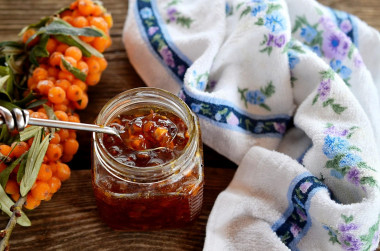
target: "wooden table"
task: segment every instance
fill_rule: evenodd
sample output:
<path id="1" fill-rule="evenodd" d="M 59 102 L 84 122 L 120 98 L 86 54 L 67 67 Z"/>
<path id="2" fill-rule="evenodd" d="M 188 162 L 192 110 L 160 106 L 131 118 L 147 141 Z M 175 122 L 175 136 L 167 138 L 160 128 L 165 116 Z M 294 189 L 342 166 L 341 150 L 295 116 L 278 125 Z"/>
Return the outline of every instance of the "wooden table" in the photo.
<path id="1" fill-rule="evenodd" d="M 70 165 L 74 169 L 86 169 L 73 171 L 71 179 L 63 184 L 61 189 L 50 202 L 45 202 L 37 209 L 28 213 L 33 225 L 28 228 L 17 227 L 11 237 L 11 244 L 12 250 L 97 250 L 101 249 L 118 250 L 140 250 L 145 249 L 164 250 L 202 250 L 207 219 L 217 195 L 226 187 L 231 180 L 235 171 L 236 165 L 207 147 L 205 147 L 205 173 L 206 181 L 204 206 L 201 215 L 194 225 L 184 229 L 150 232 L 117 232 L 113 231 L 100 221 L 92 192 L 90 174 L 90 137 L 88 133 L 78 132 L 78 137 L 80 144 L 80 150 Z M 91 123 L 108 99 L 125 90 L 136 87 L 144 86 L 143 82 L 135 72 L 128 60 L 121 39 L 122 30 L 128 6 L 127 0 L 103 0 L 106 7 L 114 16 L 114 26 L 111 31 L 113 46 L 104 54 L 109 63 L 108 69 L 104 72 L 100 84 L 89 89 L 90 104 L 86 111 L 79 113 L 83 122 Z M 0 40 L 14 40 L 22 27 L 29 24 L 34 23 L 42 17 L 53 13 L 62 7 L 67 5 L 72 1 L 68 0 L 57 1 L 53 0 L 0 0 Z M 380 23 L 378 17 L 380 10 L 380 0 L 321 0 L 324 4 L 353 13 L 361 18 L 374 27 L 380 30 Z M 6 226 L 7 217 L 1 215 L 0 219 L 1 225 Z"/>

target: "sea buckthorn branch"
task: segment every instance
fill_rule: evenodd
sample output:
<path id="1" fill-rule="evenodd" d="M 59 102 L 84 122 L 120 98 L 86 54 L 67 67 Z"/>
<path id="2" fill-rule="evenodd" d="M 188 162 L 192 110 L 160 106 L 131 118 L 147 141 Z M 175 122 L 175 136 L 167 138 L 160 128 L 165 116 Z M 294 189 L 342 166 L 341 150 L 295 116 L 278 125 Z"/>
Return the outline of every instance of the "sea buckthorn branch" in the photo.
<path id="1" fill-rule="evenodd" d="M 12 213 L 12 214 L 5 229 L 0 231 L 0 237 L 2 237 L 2 239 L 0 242 L 0 251 L 7 250 L 9 250 L 9 241 L 11 234 L 13 230 L 16 225 L 17 221 L 18 218 L 21 217 L 22 207 L 26 200 L 26 197 L 21 197 L 14 205 L 11 209 Z"/>
<path id="2" fill-rule="evenodd" d="M 52 16 L 41 19 L 38 23 L 27 26 L 19 34 L 22 38 L 22 42 L 12 41 L 0 42 L 0 105 L 10 110 L 15 108 L 28 109 L 31 117 L 43 119 L 54 119 L 80 123 L 80 117 L 75 111 L 85 109 L 89 102 L 87 93 L 88 87 L 96 85 L 100 80 L 101 74 L 107 68 L 107 63 L 102 54 L 111 44 L 109 31 L 113 24 L 112 17 L 100 3 L 89 0 L 76 0 L 68 8 L 64 8 Z M 65 163 L 70 162 L 79 147 L 75 130 L 62 129 L 58 130 L 48 130 L 41 127 L 27 127 L 21 134 L 17 131 L 8 132 L 6 126 L 1 126 L 0 131 L 0 209 L 12 217 L 13 213 L 8 209 L 22 197 L 24 202 L 19 204 L 29 210 L 38 207 L 42 201 L 48 201 L 60 188 L 62 183 L 70 177 L 70 167 Z M 23 226 L 30 226 L 30 221 L 23 212 L 16 222 Z"/>

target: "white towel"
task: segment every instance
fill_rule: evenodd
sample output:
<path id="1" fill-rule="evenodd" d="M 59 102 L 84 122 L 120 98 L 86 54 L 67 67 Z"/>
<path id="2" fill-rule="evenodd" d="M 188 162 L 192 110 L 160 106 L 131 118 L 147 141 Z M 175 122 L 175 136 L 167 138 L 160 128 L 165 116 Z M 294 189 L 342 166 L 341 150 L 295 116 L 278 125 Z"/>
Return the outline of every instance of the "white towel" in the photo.
<path id="1" fill-rule="evenodd" d="M 312 0 L 253 0 L 249 1 L 201 0 L 130 0 L 128 14 L 123 33 L 123 39 L 130 61 L 147 85 L 164 88 L 179 95 L 200 118 L 204 142 L 239 165 L 235 177 L 226 190 L 219 195 L 209 218 L 206 233 L 205 250 L 360 250 L 375 250 L 378 244 L 380 215 L 379 176 L 380 116 L 379 112 L 380 58 L 380 36 L 378 32 L 350 14 L 328 8 Z"/>

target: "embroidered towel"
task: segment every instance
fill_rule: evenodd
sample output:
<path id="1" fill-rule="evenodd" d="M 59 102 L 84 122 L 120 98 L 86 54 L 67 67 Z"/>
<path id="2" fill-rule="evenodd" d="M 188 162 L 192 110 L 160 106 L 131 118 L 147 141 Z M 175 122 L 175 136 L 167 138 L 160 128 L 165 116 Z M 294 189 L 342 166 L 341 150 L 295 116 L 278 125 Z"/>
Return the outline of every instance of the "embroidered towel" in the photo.
<path id="1" fill-rule="evenodd" d="M 328 8 L 312 0 L 215 0 L 211 1 L 193 0 L 130 0 L 128 14 L 123 33 L 123 39 L 130 61 L 147 85 L 163 88 L 179 95 L 199 117 L 204 142 L 239 165 L 235 177 L 226 190 L 219 195 L 209 218 L 206 233 L 205 250 L 373 250 L 378 246 L 380 213 L 379 178 L 380 115 L 379 111 L 380 59 L 380 37 L 378 32 L 350 14 Z"/>

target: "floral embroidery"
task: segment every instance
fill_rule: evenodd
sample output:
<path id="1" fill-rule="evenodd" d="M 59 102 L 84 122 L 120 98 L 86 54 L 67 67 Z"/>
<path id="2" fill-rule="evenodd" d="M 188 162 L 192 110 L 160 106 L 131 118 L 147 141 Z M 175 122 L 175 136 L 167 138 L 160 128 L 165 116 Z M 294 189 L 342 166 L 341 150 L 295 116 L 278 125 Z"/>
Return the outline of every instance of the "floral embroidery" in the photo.
<path id="1" fill-rule="evenodd" d="M 339 104 L 335 103 L 335 102 L 334 98 L 329 98 L 330 93 L 331 89 L 331 81 L 334 80 L 334 74 L 335 74 L 333 70 L 329 69 L 329 70 L 321 72 L 320 73 L 322 76 L 322 80 L 317 90 L 317 93 L 313 100 L 312 105 L 313 105 L 319 100 L 323 102 L 323 104 L 322 102 L 323 107 L 331 106 L 332 109 L 335 113 L 340 114 L 345 110 L 348 108 L 344 107 Z"/>
<path id="2" fill-rule="evenodd" d="M 244 103 L 246 108 L 248 108 L 248 103 L 255 105 L 257 105 L 271 112 L 271 108 L 266 104 L 265 103 L 266 98 L 268 98 L 272 96 L 275 92 L 275 87 L 272 83 L 272 81 L 270 81 L 265 87 L 260 88 L 260 90 L 248 90 L 248 88 L 240 89 L 238 86 L 238 90 L 241 96 L 240 99 L 245 102 Z"/>
<path id="3" fill-rule="evenodd" d="M 331 169 L 330 174 L 339 179 L 346 177 L 347 181 L 356 186 L 360 186 L 364 190 L 364 185 L 377 186 L 376 180 L 370 176 L 365 176 L 361 173 L 361 169 L 375 170 L 366 164 L 358 154 L 362 151 L 360 148 L 349 143 L 348 139 L 350 139 L 354 132 L 359 127 L 352 127 L 348 129 L 340 129 L 329 123 L 325 132 L 327 134 L 324 140 L 324 144 L 322 150 L 325 156 L 329 159 L 326 163 L 325 168 Z"/>
<path id="4" fill-rule="evenodd" d="M 282 9 L 282 5 L 275 3 L 271 3 L 267 4 L 262 0 L 254 0 L 249 3 L 244 2 L 237 5 L 236 9 L 238 10 L 244 5 L 243 9 L 241 13 L 240 18 L 249 14 L 254 17 L 259 17 L 255 23 L 257 25 L 266 27 L 270 33 L 264 35 L 264 37 L 260 44 L 260 45 L 265 47 L 260 50 L 260 52 L 270 55 L 274 47 L 275 48 L 283 48 L 286 43 L 287 38 L 286 38 L 285 34 L 279 34 L 286 29 L 286 20 L 284 16 L 279 10 Z"/>
<path id="5" fill-rule="evenodd" d="M 186 63 L 186 59 L 180 56 L 170 47 L 163 34 L 159 25 L 158 21 L 153 12 L 151 2 L 149 1 L 143 1 L 139 0 L 137 3 L 138 14 L 140 15 L 141 24 L 145 31 L 146 36 L 150 43 L 153 48 L 152 49 L 157 52 L 157 55 L 162 61 L 178 79 L 178 80 L 182 82 L 187 68 L 188 68 L 189 63 Z M 171 2 L 176 3 L 176 0 Z"/>
<path id="6" fill-rule="evenodd" d="M 193 70 L 192 74 L 189 77 L 189 78 L 188 82 L 189 86 L 196 88 L 196 89 L 204 91 L 206 89 L 208 81 L 209 73 L 207 72 L 200 74 L 198 74 L 196 70 Z"/>
<path id="7" fill-rule="evenodd" d="M 218 105 L 201 101 L 196 99 L 189 95 L 184 90 L 180 90 L 179 96 L 189 104 L 190 108 L 197 114 L 208 118 L 219 123 L 223 123 L 227 124 L 231 126 L 235 126 L 254 134 L 269 134 L 281 136 L 285 133 L 289 123 L 289 117 L 285 117 L 263 118 L 255 119 L 243 114 L 228 106 L 222 105 Z"/>
<path id="8" fill-rule="evenodd" d="M 327 225 L 322 226 L 327 230 L 330 237 L 329 240 L 333 244 L 339 244 L 344 250 L 351 251 L 357 251 L 361 250 L 366 251 L 372 250 L 372 249 L 377 247 L 379 239 L 379 234 L 378 227 L 379 229 L 380 214 L 377 221 L 373 226 L 371 226 L 366 235 L 356 236 L 353 231 L 357 230 L 361 227 L 359 225 L 354 223 L 354 219 L 353 215 L 347 216 L 343 214 L 341 216 L 344 222 L 339 224 L 337 229 L 334 228 Z"/>
<path id="9" fill-rule="evenodd" d="M 308 203 L 318 189 L 324 189 L 328 190 L 327 188 L 320 180 L 308 173 L 305 173 L 295 178 L 290 184 L 295 184 L 290 186 L 288 194 L 289 206 L 283 217 L 272 226 L 272 229 L 286 246 L 295 251 L 300 238 L 306 234 L 311 224 L 311 219 L 309 216 L 308 207 Z"/>
<path id="10" fill-rule="evenodd" d="M 299 57 L 297 56 L 300 54 L 304 54 L 305 52 L 303 49 L 303 45 L 297 42 L 296 40 L 292 39 L 287 43 L 287 44 L 284 49 L 283 53 L 287 52 L 288 56 L 288 60 L 291 78 L 290 80 L 291 82 L 291 86 L 294 87 L 294 82 L 297 81 L 297 78 L 295 78 L 292 71 L 295 67 L 300 61 Z"/>
<path id="11" fill-rule="evenodd" d="M 169 23 L 175 22 L 175 23 L 180 25 L 183 27 L 190 28 L 191 25 L 194 20 L 189 17 L 184 16 L 184 15 L 175 8 L 174 5 L 176 5 L 182 1 L 180 0 L 173 0 L 167 4 L 167 18 L 166 22 Z"/>
<path id="12" fill-rule="evenodd" d="M 355 17 L 345 12 L 337 10 L 330 8 L 328 8 L 335 18 L 336 22 L 336 24 L 342 32 L 344 32 L 357 47 L 358 44 L 358 33 L 356 24 Z"/>
<path id="13" fill-rule="evenodd" d="M 341 60 L 334 60 L 334 59 L 330 61 L 330 65 L 333 70 L 341 76 L 341 77 L 348 86 L 350 86 L 349 82 L 352 71 L 352 70 L 347 67 L 348 66 L 343 65 Z"/>

